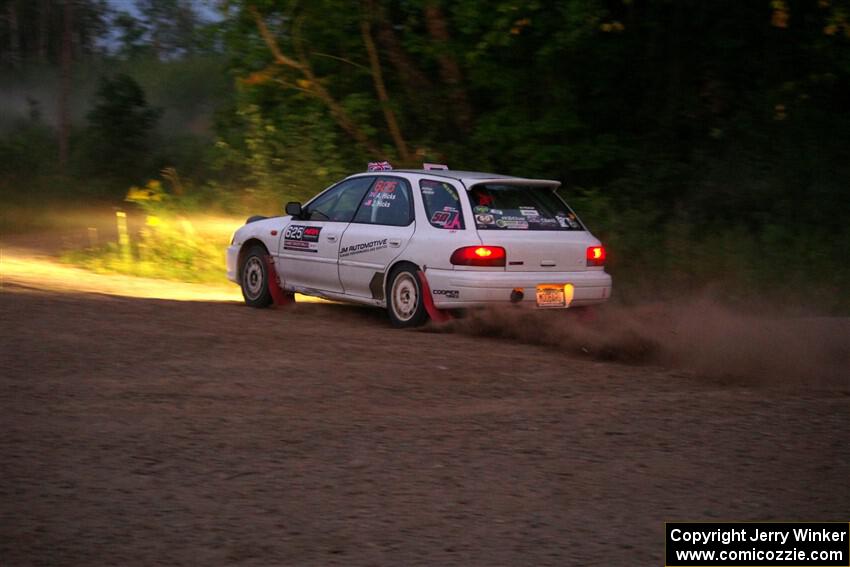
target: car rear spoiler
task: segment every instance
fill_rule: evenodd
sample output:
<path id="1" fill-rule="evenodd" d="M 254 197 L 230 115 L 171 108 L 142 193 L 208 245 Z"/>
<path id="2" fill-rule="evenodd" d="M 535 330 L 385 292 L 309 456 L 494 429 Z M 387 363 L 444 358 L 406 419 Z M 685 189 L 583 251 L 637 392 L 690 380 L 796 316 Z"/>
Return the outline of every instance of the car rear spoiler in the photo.
<path id="1" fill-rule="evenodd" d="M 561 182 L 554 180 L 533 179 L 513 178 L 494 178 L 492 179 L 476 179 L 471 183 L 466 186 L 467 192 L 477 185 L 486 184 L 515 185 L 521 186 L 542 187 L 550 188 L 553 192 L 561 186 Z"/>

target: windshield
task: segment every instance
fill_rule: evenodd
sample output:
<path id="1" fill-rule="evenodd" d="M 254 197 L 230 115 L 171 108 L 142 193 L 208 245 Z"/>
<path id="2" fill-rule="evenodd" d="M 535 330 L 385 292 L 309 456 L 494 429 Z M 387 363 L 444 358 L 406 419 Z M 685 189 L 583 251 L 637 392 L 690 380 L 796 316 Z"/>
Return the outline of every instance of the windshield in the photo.
<path id="1" fill-rule="evenodd" d="M 468 193 L 474 212 L 476 227 L 480 230 L 584 230 L 576 216 L 562 200 L 549 187 L 538 187 L 492 183 L 474 185 Z"/>

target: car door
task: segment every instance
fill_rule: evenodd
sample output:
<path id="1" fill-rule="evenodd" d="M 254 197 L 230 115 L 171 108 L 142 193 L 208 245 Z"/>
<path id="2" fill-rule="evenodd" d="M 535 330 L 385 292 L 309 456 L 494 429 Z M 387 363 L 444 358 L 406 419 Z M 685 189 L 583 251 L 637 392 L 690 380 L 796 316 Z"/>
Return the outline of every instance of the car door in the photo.
<path id="1" fill-rule="evenodd" d="M 338 255 L 342 236 L 364 195 L 374 180 L 373 175 L 345 180 L 321 194 L 305 206 L 301 219 L 294 219 L 284 229 L 279 243 L 280 272 L 287 288 L 336 292 L 343 292 L 338 269 Z"/>
<path id="2" fill-rule="evenodd" d="M 353 219 L 344 232 L 339 253 L 339 271 L 341 283 L 346 294 L 362 297 L 383 297 L 383 291 L 379 286 L 383 285 L 383 276 L 391 262 L 405 249 L 415 230 L 414 211 L 410 185 L 404 178 L 393 176 L 380 176 L 364 196 Z"/>

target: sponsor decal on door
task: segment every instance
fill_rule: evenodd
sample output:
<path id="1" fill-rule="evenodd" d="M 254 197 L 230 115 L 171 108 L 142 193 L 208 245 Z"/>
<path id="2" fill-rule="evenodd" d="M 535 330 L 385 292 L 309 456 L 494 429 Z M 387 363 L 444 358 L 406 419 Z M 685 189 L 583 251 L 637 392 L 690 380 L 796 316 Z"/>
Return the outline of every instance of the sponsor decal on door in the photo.
<path id="1" fill-rule="evenodd" d="M 387 248 L 388 243 L 388 239 L 384 238 L 367 242 L 355 244 L 344 247 L 340 250 L 339 256 L 340 258 L 363 253 L 376 251 L 382 249 Z"/>
<path id="2" fill-rule="evenodd" d="M 284 232 L 284 250 L 318 253 L 318 243 L 321 227 L 316 227 L 300 225 L 289 225 Z"/>

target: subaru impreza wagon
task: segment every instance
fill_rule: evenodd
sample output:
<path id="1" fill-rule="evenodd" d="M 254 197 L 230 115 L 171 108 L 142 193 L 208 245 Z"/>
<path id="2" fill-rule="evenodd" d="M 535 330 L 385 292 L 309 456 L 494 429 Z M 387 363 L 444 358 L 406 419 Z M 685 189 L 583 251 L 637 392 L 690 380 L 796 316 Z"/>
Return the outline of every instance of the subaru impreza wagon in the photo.
<path id="1" fill-rule="evenodd" d="M 398 327 L 417 326 L 427 321 L 429 312 L 512 303 L 545 308 L 566 308 L 603 303 L 611 296 L 612 280 L 604 268 L 606 251 L 557 192 L 560 182 L 516 177 L 477 172 L 457 171 L 427 164 L 422 170 L 391 170 L 385 163 L 350 176 L 324 190 L 306 203 L 289 202 L 282 217 L 253 217 L 235 232 L 227 254 L 227 277 L 240 285 L 246 304 L 256 307 L 269 306 L 277 292 L 291 296 L 298 293 L 322 298 L 368 304 L 387 309 L 391 322 Z"/>

